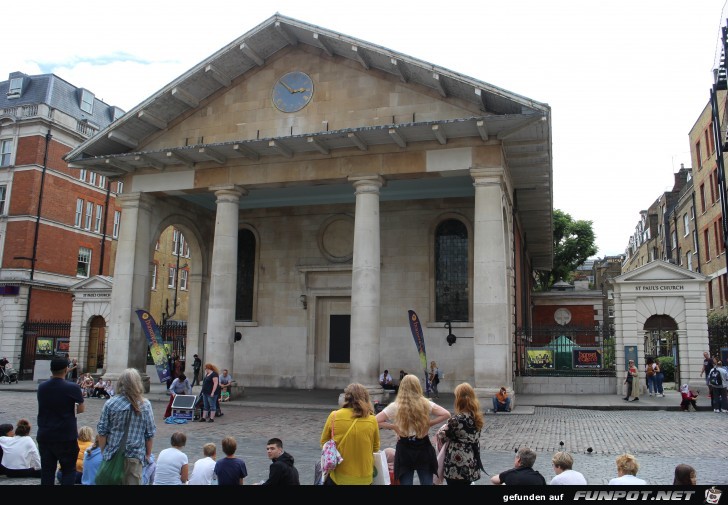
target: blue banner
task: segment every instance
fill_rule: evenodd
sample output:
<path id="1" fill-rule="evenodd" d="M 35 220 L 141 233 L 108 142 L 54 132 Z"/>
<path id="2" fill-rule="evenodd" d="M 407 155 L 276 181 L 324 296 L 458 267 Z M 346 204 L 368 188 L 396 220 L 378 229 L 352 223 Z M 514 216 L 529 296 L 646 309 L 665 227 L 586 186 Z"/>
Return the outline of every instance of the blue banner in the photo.
<path id="1" fill-rule="evenodd" d="M 408 312 L 410 328 L 413 336 L 423 370 L 425 379 L 426 393 L 428 396 L 430 392 L 430 385 L 429 376 L 427 368 L 427 361 L 425 345 L 423 333 L 419 318 L 413 310 L 409 310 Z"/>
<path id="2" fill-rule="evenodd" d="M 166 383 L 171 374 L 168 365 L 168 355 L 163 343 L 158 326 L 151 314 L 144 310 L 137 310 L 136 313 L 139 318 L 143 331 L 147 339 L 149 347 L 149 351 L 153 360 L 161 383 Z"/>

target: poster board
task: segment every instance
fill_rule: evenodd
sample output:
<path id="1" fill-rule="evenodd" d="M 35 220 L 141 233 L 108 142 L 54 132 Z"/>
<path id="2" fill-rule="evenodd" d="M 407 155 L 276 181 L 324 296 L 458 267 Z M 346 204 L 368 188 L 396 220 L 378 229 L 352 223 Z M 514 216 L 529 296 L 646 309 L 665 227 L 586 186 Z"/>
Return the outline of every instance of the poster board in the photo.
<path id="1" fill-rule="evenodd" d="M 602 369 L 603 356 L 602 350 L 598 348 L 580 348 L 576 349 L 572 349 L 572 367 L 575 369 Z"/>
<path id="2" fill-rule="evenodd" d="M 532 369 L 554 369 L 554 351 L 551 349 L 545 349 L 539 348 L 537 349 L 528 349 L 527 351 L 526 362 L 527 368 Z"/>

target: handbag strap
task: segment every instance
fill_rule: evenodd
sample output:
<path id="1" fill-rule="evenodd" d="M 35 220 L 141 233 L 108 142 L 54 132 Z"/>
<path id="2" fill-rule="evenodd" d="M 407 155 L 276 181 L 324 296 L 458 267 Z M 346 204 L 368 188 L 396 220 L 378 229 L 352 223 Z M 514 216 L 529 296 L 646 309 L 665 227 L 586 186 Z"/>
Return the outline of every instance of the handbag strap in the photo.
<path id="1" fill-rule="evenodd" d="M 131 409 L 129 409 L 129 413 L 125 427 L 124 435 L 123 436 L 120 442 L 119 449 L 120 450 L 125 451 L 126 444 L 131 418 L 132 412 L 131 414 Z"/>
<path id="2" fill-rule="evenodd" d="M 356 423 L 358 419 L 359 418 L 355 418 L 353 423 L 352 423 L 347 431 L 344 436 L 339 443 L 339 445 L 343 444 L 344 441 L 347 437 L 349 433 L 353 427 Z"/>

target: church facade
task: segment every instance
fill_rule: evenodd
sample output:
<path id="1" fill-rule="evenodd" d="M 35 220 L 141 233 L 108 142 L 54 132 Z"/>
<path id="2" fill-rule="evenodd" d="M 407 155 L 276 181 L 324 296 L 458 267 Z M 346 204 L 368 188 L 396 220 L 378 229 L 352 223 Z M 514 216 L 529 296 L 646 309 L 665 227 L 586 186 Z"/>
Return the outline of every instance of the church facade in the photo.
<path id="1" fill-rule="evenodd" d="M 553 186 L 550 106 L 392 50 L 277 14 L 255 27 L 161 89 L 65 157 L 71 167 L 88 169 L 124 181 L 124 191 L 116 200 L 122 211 L 109 314 L 106 375 L 113 380 L 126 367 L 146 368 L 147 343 L 135 311 L 150 307 L 151 262 L 157 237 L 171 224 L 185 235 L 193 259 L 188 276 L 187 354 L 230 370 L 237 382 L 250 386 L 305 388 L 342 388 L 354 381 L 373 387 L 382 369 L 424 374 L 410 328 L 408 310 L 414 310 L 422 324 L 427 355 L 444 373 L 441 391 L 467 380 L 485 397 L 504 385 L 513 390 L 514 328 L 529 324 L 533 271 L 551 269 L 553 258 L 552 231 Z M 458 338 L 450 346 L 446 340 L 449 331 Z"/>

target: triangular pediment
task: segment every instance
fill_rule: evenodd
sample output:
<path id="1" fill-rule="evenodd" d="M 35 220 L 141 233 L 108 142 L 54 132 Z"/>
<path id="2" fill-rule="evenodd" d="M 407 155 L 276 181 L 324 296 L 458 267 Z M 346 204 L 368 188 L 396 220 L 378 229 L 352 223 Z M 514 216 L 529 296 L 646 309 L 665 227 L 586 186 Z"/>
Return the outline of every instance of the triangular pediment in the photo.
<path id="1" fill-rule="evenodd" d="M 111 290 L 113 287 L 113 278 L 108 276 L 101 276 L 97 275 L 83 280 L 75 284 L 69 288 L 69 292 L 90 291 L 100 291 Z"/>
<path id="2" fill-rule="evenodd" d="M 660 260 L 655 260 L 641 267 L 621 275 L 614 278 L 615 283 L 639 282 L 672 281 L 699 281 L 703 282 L 708 278 L 702 274 L 688 270 L 668 262 Z"/>

